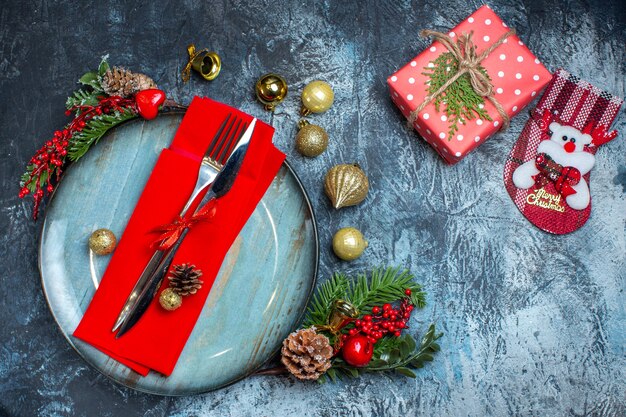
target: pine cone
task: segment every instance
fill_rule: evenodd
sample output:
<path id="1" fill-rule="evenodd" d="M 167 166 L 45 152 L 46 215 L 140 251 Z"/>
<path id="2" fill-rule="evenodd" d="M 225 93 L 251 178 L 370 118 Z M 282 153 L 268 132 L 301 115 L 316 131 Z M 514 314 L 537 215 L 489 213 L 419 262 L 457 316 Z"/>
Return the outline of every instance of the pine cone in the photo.
<path id="1" fill-rule="evenodd" d="M 195 268 L 196 265 L 184 264 L 174 266 L 174 270 L 169 277 L 170 282 L 169 287 L 178 294 L 182 296 L 186 296 L 190 294 L 194 294 L 202 287 L 203 281 L 199 279 L 202 275 L 201 270 Z"/>
<path id="2" fill-rule="evenodd" d="M 135 73 L 133 78 L 132 83 L 136 92 L 141 91 L 148 89 L 152 89 L 157 87 L 156 83 L 149 77 L 147 75 L 139 73 Z"/>
<path id="3" fill-rule="evenodd" d="M 321 334 L 317 334 L 315 328 L 309 328 L 307 329 L 302 329 L 289 335 L 283 342 L 281 361 L 291 373 L 299 379 L 306 380 L 316 380 L 332 366 L 330 360 L 333 355 L 333 349 L 330 345 L 328 338 Z"/>
<path id="4" fill-rule="evenodd" d="M 145 75 L 140 73 L 134 73 L 121 67 L 113 67 L 105 72 L 101 80 L 101 86 L 106 94 L 110 96 L 115 96 L 128 97 L 139 91 L 156 87 L 156 85 L 152 79 Z"/>

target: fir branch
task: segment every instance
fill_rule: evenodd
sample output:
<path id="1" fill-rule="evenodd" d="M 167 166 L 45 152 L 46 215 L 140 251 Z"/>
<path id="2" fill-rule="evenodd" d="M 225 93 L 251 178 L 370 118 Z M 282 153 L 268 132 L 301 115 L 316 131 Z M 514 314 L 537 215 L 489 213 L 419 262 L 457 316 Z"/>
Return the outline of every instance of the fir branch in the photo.
<path id="1" fill-rule="evenodd" d="M 328 280 L 320 285 L 308 308 L 306 318 L 303 324 L 305 327 L 326 325 L 334 301 L 345 297 L 349 285 L 348 280 L 342 273 L 336 273 Z"/>
<path id="2" fill-rule="evenodd" d="M 108 114 L 102 114 L 94 117 L 88 121 L 83 129 L 72 136 L 68 148 L 68 156 L 71 161 L 75 161 L 84 155 L 93 144 L 97 143 L 102 136 L 111 128 L 118 125 L 123 122 L 137 117 L 137 113 L 131 108 L 123 108 Z"/>
<path id="3" fill-rule="evenodd" d="M 453 83 L 434 99 L 433 103 L 437 112 L 440 112 L 442 104 L 449 123 L 448 140 L 451 140 L 459 128 L 459 123 L 465 125 L 468 120 L 472 120 L 478 117 L 483 120 L 492 121 L 492 119 L 484 108 L 484 98 L 476 93 L 471 84 L 471 80 L 469 74 L 463 74 Z M 446 52 L 437 57 L 433 62 L 433 66 L 424 68 L 426 72 L 422 73 L 430 78 L 426 83 L 428 95 L 434 94 L 453 76 L 458 72 L 459 64 L 452 53 Z M 486 78 L 490 80 L 489 76 L 484 67 L 479 66 L 479 71 L 484 74 Z"/>
<path id="4" fill-rule="evenodd" d="M 411 297 L 414 304 L 421 309 L 425 304 L 425 294 L 422 290 L 422 287 L 414 281 L 414 276 L 407 270 L 400 270 L 400 268 L 389 268 L 385 269 L 374 269 L 369 280 L 366 274 L 360 274 L 347 291 L 346 298 L 361 311 L 369 310 L 374 306 L 392 302 L 405 297 L 405 289 L 410 289 L 412 293 Z"/>
<path id="5" fill-rule="evenodd" d="M 81 89 L 77 89 L 66 101 L 66 109 L 69 110 L 76 108 L 79 108 L 83 106 L 96 106 L 99 101 L 98 97 L 101 92 L 93 90 L 92 91 L 88 91 Z"/>

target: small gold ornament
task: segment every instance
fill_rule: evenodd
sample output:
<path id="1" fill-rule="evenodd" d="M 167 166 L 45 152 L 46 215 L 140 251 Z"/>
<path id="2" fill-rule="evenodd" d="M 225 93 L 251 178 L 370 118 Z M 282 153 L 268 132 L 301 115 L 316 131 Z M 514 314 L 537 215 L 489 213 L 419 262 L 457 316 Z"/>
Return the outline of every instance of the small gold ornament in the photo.
<path id="1" fill-rule="evenodd" d="M 366 198 L 369 188 L 369 182 L 366 175 L 358 164 L 342 164 L 332 167 L 328 172 L 325 179 L 325 191 L 327 195 L 336 209 L 343 207 L 355 205 L 361 202 Z"/>
<path id="2" fill-rule="evenodd" d="M 171 311 L 178 309 L 182 304 L 182 296 L 175 291 L 171 288 L 166 288 L 168 289 L 163 290 L 160 295 L 159 300 L 160 305 L 166 310 Z"/>
<path id="3" fill-rule="evenodd" d="M 196 52 L 195 44 L 190 44 L 187 48 L 189 59 L 182 72 L 182 78 L 185 83 L 190 79 L 190 73 L 191 69 L 196 71 L 206 80 L 210 81 L 215 79 L 219 75 L 221 68 L 221 59 L 217 53 L 210 51 L 206 48 Z"/>
<path id="4" fill-rule="evenodd" d="M 321 80 L 317 80 L 311 82 L 304 87 L 302 94 L 302 102 L 301 115 L 306 116 L 312 113 L 322 113 L 328 110 L 332 106 L 334 99 L 334 93 L 331 86 L 327 83 Z"/>
<path id="5" fill-rule="evenodd" d="M 257 98 L 264 106 L 267 111 L 274 111 L 275 107 L 283 101 L 287 94 L 288 90 L 287 83 L 284 78 L 277 74 L 269 73 L 260 77 L 257 82 L 255 88 Z"/>
<path id="6" fill-rule="evenodd" d="M 102 228 L 104 229 L 99 229 L 93 232 L 89 238 L 88 244 L 90 249 L 91 250 L 98 255 L 106 255 L 112 253 L 115 248 L 117 241 L 115 236 L 111 230 Z"/>
<path id="7" fill-rule="evenodd" d="M 368 243 L 358 229 L 351 227 L 346 227 L 337 231 L 333 238 L 332 245 L 334 253 L 342 260 L 349 261 L 356 259 L 361 256 L 363 252 L 368 245 Z"/>
<path id="8" fill-rule="evenodd" d="M 300 129 L 296 137 L 296 149 L 301 154 L 308 157 L 316 157 L 325 151 L 328 145 L 328 134 L 322 127 L 312 124 L 305 120 L 301 120 L 298 124 Z"/>

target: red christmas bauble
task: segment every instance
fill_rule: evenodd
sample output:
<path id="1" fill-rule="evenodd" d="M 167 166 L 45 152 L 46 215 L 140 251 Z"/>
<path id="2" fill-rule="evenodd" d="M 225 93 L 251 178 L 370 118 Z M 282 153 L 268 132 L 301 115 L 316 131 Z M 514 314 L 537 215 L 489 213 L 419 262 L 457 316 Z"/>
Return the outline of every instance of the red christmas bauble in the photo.
<path id="1" fill-rule="evenodd" d="M 362 335 L 358 335 L 350 336 L 344 343 L 342 349 L 342 355 L 344 360 L 349 364 L 353 366 L 359 367 L 367 365 L 370 361 L 373 354 L 374 344 L 369 340 L 367 336 Z"/>
<path id="2" fill-rule="evenodd" d="M 149 120 L 154 119 L 157 115 L 159 106 L 164 102 L 166 97 L 164 92 L 158 89 L 146 89 L 148 90 L 143 90 L 136 93 L 135 98 L 138 112 L 144 119 Z"/>

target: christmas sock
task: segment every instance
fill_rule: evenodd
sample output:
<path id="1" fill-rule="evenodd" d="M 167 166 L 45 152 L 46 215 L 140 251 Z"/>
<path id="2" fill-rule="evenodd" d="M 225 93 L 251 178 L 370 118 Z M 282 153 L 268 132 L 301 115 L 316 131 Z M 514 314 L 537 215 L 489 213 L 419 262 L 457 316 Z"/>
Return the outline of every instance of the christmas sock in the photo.
<path id="1" fill-rule="evenodd" d="M 536 108 L 531 111 L 531 116 L 509 156 L 504 169 L 504 180 L 507 191 L 517 207 L 530 222 L 541 229 L 554 234 L 566 234 L 578 229 L 588 220 L 591 211 L 590 182 L 590 172 L 594 165 L 598 147 L 617 137 L 617 132 L 609 129 L 619 110 L 623 100 L 594 86 L 559 68 L 546 89 Z"/>

